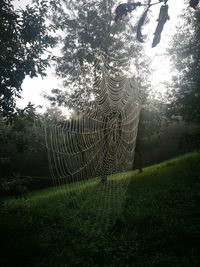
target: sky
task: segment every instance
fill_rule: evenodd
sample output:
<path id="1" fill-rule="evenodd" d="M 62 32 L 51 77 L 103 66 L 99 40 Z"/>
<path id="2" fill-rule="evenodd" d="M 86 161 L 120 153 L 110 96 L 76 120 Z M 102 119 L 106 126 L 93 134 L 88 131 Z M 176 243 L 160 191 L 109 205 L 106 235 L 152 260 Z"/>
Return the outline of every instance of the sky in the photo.
<path id="1" fill-rule="evenodd" d="M 153 72 L 151 74 L 151 80 L 153 88 L 156 93 L 164 93 L 166 89 L 162 82 L 170 81 L 171 75 L 171 65 L 169 59 L 166 55 L 166 49 L 169 47 L 171 39 L 176 30 L 176 26 L 182 22 L 178 18 L 181 12 L 185 5 L 183 0 L 168 0 L 170 20 L 166 22 L 163 32 L 162 31 L 161 41 L 155 48 L 151 48 L 151 44 L 153 39 L 153 34 L 155 30 L 157 24 L 156 20 L 159 14 L 160 4 L 151 7 L 151 11 L 152 16 L 147 27 L 146 24 L 143 29 L 145 34 L 147 35 L 147 39 L 144 45 L 146 55 L 151 58 L 151 68 L 153 68 Z M 47 70 L 47 77 L 42 79 L 41 77 L 33 78 L 32 79 L 27 76 L 24 81 L 22 87 L 23 90 L 22 95 L 22 99 L 17 100 L 17 106 L 21 108 L 25 107 L 29 101 L 37 106 L 41 105 L 44 107 L 49 106 L 48 101 L 44 99 L 43 94 L 46 93 L 50 93 L 52 88 L 59 88 L 60 81 L 54 76 L 52 67 Z M 24 8 L 32 0 L 14 0 L 13 3 L 16 8 Z M 120 3 L 123 3 L 127 1 L 117 1 Z M 152 0 L 152 3 L 157 2 L 157 0 Z M 140 1 L 143 3 L 146 1 Z M 133 36 L 134 39 L 134 33 Z"/>

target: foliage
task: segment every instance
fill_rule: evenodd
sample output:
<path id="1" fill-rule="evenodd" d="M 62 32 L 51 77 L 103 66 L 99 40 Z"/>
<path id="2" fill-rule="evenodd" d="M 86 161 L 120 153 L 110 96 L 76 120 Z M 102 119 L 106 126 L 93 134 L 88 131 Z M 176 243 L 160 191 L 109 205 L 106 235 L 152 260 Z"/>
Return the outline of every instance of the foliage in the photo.
<path id="1" fill-rule="evenodd" d="M 0 192 L 2 192 L 6 195 L 11 195 L 16 197 L 16 198 L 24 196 L 25 192 L 26 194 L 28 190 L 29 179 L 20 177 L 20 175 L 18 174 L 13 174 L 13 177 L 7 178 L 2 178 L 0 181 Z"/>
<path id="2" fill-rule="evenodd" d="M 1 171 L 0 178 L 0 190 L 1 194 L 17 194 L 17 192 L 21 194 L 24 191 L 26 191 L 26 187 L 32 183 L 30 176 L 49 176 L 49 172 L 47 168 L 47 157 L 45 147 L 40 144 L 44 144 L 43 129 L 35 126 L 36 122 L 40 120 L 40 116 L 36 114 L 35 107 L 29 103 L 28 106 L 21 110 L 18 110 L 18 113 L 13 117 L 12 122 L 8 122 L 0 116 L 0 166 Z"/>
<path id="3" fill-rule="evenodd" d="M 172 56 L 173 61 L 174 65 L 177 70 L 173 80 L 172 89 L 171 93 L 169 95 L 170 104 L 169 107 L 169 115 L 172 117 L 178 116 L 182 118 L 189 123 L 195 123 L 196 125 L 200 125 L 200 95 L 199 91 L 200 81 L 200 64 L 199 66 L 200 58 L 200 13 L 198 12 L 192 13 L 186 10 L 182 17 L 183 17 L 184 24 L 181 29 L 177 29 L 177 33 L 174 37 L 173 45 L 169 51 Z"/>
<path id="4" fill-rule="evenodd" d="M 166 105 L 165 105 L 161 102 L 159 100 L 155 100 L 148 98 L 143 102 L 145 103 L 142 107 L 140 114 L 140 118 L 138 127 L 137 142 L 136 144 L 135 153 L 134 168 L 138 168 L 141 172 L 144 165 L 144 155 L 145 153 L 149 153 L 157 147 L 159 146 L 159 142 L 160 136 L 162 132 L 164 124 L 165 124 L 167 119 L 165 113 L 166 109 Z"/>
<path id="5" fill-rule="evenodd" d="M 171 120 L 182 120 L 193 127 L 196 125 L 196 132 L 193 134 L 183 136 L 182 139 L 189 144 L 194 144 L 199 148 L 200 138 L 199 134 L 200 120 L 200 95 L 199 91 L 200 81 L 200 64 L 199 66 L 200 58 L 200 12 L 193 12 L 186 10 L 182 16 L 182 19 L 184 23 L 181 28 L 177 29 L 177 33 L 175 34 L 172 46 L 169 50 L 172 59 L 174 64 L 175 70 L 174 69 L 175 74 L 173 78 L 173 82 L 171 85 L 171 90 L 169 90 L 168 99 L 169 104 L 168 107 L 168 115 Z"/>
<path id="6" fill-rule="evenodd" d="M 15 107 L 16 98 L 20 97 L 22 89 L 22 83 L 27 74 L 31 78 L 39 76 L 37 75 L 45 76 L 45 70 L 49 63 L 50 56 L 47 52 L 45 57 L 44 55 L 45 52 L 48 47 L 53 47 L 55 43 L 55 39 L 50 36 L 49 31 L 51 28 L 50 24 L 47 28 L 45 20 L 47 12 L 46 0 L 36 1 L 31 6 L 27 6 L 25 10 L 15 10 L 12 4 L 12 0 L 2 0 L 0 3 L 0 113 L 4 116 L 2 117 L 12 118 L 14 113 L 16 112 Z"/>
<path id="7" fill-rule="evenodd" d="M 65 90 L 59 89 L 52 90 L 52 95 L 47 97 L 54 105 L 59 104 L 76 110 L 80 108 L 85 100 L 86 104 L 91 99 L 91 95 L 94 94 L 93 86 L 95 82 L 95 79 L 101 75 L 97 62 L 99 58 L 100 51 L 104 54 L 108 62 L 110 60 L 107 55 L 118 59 L 128 57 L 139 67 L 137 71 L 144 73 L 144 62 L 140 64 L 137 64 L 138 58 L 140 58 L 141 50 L 132 37 L 132 33 L 128 32 L 125 23 L 120 23 L 116 25 L 113 21 L 113 9 L 115 2 L 106 0 L 100 1 L 71 1 L 57 0 L 52 7 L 53 12 L 52 15 L 52 20 L 56 28 L 62 30 L 62 35 L 60 39 L 62 46 L 61 57 L 55 58 L 57 69 L 57 74 L 64 79 L 63 83 Z M 121 67 L 119 63 L 116 68 L 119 71 Z"/>
<path id="8" fill-rule="evenodd" d="M 123 210 L 114 226 L 110 226 L 107 232 L 94 233 L 91 235 L 90 228 L 83 229 L 84 219 L 80 217 L 80 223 L 74 223 L 68 219 L 68 214 L 76 207 L 71 207 L 69 202 L 63 202 L 64 192 L 58 189 L 51 189 L 27 195 L 28 200 L 7 200 L 1 207 L 0 233 L 2 242 L 1 255 L 0 259 L 3 266 L 38 266 L 42 267 L 87 266 L 135 266 L 139 267 L 154 266 L 199 266 L 200 260 L 200 229 L 199 225 L 200 213 L 199 207 L 200 161 L 200 154 L 194 153 L 150 167 L 144 170 L 143 175 L 133 171 L 127 176 L 132 176 Z M 98 211 L 95 208 L 89 216 Z"/>

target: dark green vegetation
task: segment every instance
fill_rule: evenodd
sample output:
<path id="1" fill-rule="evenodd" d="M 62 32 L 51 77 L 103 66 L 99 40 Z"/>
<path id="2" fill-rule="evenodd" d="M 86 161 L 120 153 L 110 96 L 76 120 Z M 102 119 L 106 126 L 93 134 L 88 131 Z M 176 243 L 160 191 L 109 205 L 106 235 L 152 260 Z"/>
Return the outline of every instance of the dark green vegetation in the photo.
<path id="1" fill-rule="evenodd" d="M 190 12 L 186 9 L 182 15 L 183 21 L 183 25 L 179 26 L 173 39 L 172 47 L 169 50 L 169 54 L 173 62 L 174 66 L 177 71 L 173 76 L 173 81 L 171 85 L 171 90 L 169 90 L 168 95 L 169 104 L 168 107 L 168 113 L 172 119 L 175 117 L 184 121 L 189 124 L 194 123 L 198 126 L 195 133 L 190 136 L 190 141 L 194 141 L 198 146 L 200 142 L 200 131 L 199 127 L 200 121 L 200 96 L 199 92 L 200 82 L 200 67 L 199 63 L 200 57 L 200 12 Z"/>
<path id="2" fill-rule="evenodd" d="M 27 75 L 33 78 L 39 75 L 46 76 L 46 67 L 49 66 L 49 60 L 51 56 L 47 52 L 47 48 L 53 47 L 55 44 L 55 39 L 50 36 L 50 30 L 52 30 L 51 26 L 46 27 L 45 16 L 46 18 L 47 10 L 46 1 L 35 1 L 35 3 L 28 6 L 23 10 L 14 11 L 13 0 L 1 0 L 0 5 L 0 115 L 11 120 L 17 111 L 16 108 L 16 99 L 21 97 L 23 79 L 24 80 Z M 46 56 L 44 57 L 44 52 L 46 52 Z"/>
<path id="3" fill-rule="evenodd" d="M 177 31 L 173 39 L 173 47 L 170 48 L 170 54 L 173 61 L 174 65 L 178 72 L 174 76 L 172 88 L 173 90 L 169 93 L 171 102 L 169 106 L 170 110 L 172 116 L 180 116 L 186 121 L 191 123 L 192 122 L 198 124 L 200 123 L 200 96 L 199 92 L 200 76 L 199 74 L 200 70 L 199 62 L 200 58 L 200 12 L 191 13 L 186 11 L 182 16 L 184 16 L 183 25 L 177 29 Z M 194 17 L 191 21 L 191 16 L 192 14 Z"/>
<path id="4" fill-rule="evenodd" d="M 56 189 L 50 189 L 27 195 L 27 199 L 21 200 L 8 199 L 1 207 L 0 235 L 2 244 L 0 260 L 1 266 L 46 266 L 50 267 L 73 266 L 183 266 L 200 266 L 200 209 L 199 205 L 200 197 L 200 153 L 193 153 L 156 165 L 146 168 L 142 174 L 135 172 L 127 173 L 127 182 L 131 178 L 123 208 L 115 224 L 110 226 L 107 231 L 92 233 L 90 227 L 84 229 L 80 225 L 84 224 L 84 219 L 78 224 L 66 220 L 67 214 L 73 210 L 72 206 L 63 200 L 63 192 Z M 92 188 L 92 184 L 88 183 L 87 191 Z M 115 182 L 120 180 L 119 174 Z M 95 214 L 96 210 L 90 211 Z M 106 186 L 110 186 L 109 182 Z"/>
<path id="5" fill-rule="evenodd" d="M 46 187 L 52 185 L 52 184 L 49 172 L 46 149 L 44 145 L 44 135 L 42 129 L 35 126 L 36 122 L 39 123 L 39 115 L 36 115 L 34 106 L 29 103 L 27 107 L 18 111 L 18 114 L 15 114 L 15 118 L 10 122 L 5 121 L 0 115 L 0 188 L 0 196 L 11 195 L 18 196 L 30 190 Z"/>

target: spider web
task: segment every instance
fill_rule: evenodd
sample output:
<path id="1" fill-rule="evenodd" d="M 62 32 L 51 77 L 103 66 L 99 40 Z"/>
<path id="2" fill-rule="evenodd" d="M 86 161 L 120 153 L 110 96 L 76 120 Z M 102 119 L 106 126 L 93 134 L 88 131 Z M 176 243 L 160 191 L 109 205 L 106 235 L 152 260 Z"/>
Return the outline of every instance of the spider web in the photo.
<path id="1" fill-rule="evenodd" d="M 126 54 L 115 56 L 111 53 L 103 51 L 100 46 L 99 51 L 96 53 L 93 68 L 86 63 L 82 65 L 77 63 L 70 70 L 68 74 L 74 78 L 71 86 L 84 91 L 84 88 L 89 88 L 94 97 L 89 99 L 86 97 L 77 97 L 76 102 L 78 109 L 69 119 L 61 120 L 57 118 L 49 119 L 43 121 L 47 151 L 49 160 L 49 166 L 54 185 L 59 188 L 66 211 L 64 215 L 67 220 L 75 220 L 75 222 L 80 224 L 82 229 L 88 230 L 88 224 L 92 232 L 104 231 L 112 226 L 120 213 L 125 197 L 125 195 L 129 182 L 130 173 L 124 172 L 133 169 L 134 154 L 141 104 L 139 87 L 136 79 L 131 71 L 131 59 Z M 128 49 L 126 37 L 124 37 L 124 44 Z M 111 36 L 113 28 L 107 36 Z"/>

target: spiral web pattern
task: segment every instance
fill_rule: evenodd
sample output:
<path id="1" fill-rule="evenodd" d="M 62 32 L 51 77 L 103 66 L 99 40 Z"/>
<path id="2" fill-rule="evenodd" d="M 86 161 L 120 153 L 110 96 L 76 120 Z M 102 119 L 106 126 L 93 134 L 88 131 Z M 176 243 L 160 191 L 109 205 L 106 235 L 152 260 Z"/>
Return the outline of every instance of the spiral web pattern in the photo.
<path id="1" fill-rule="evenodd" d="M 49 120 L 43 122 L 50 169 L 54 184 L 58 187 L 64 196 L 63 200 L 66 206 L 66 212 L 64 215 L 66 219 L 73 220 L 81 224 L 81 229 L 88 229 L 89 224 L 92 232 L 104 231 L 113 225 L 120 212 L 124 199 L 129 180 L 129 173 L 125 172 L 132 169 L 133 165 L 135 147 L 139 120 L 140 106 L 140 96 L 139 87 L 131 72 L 131 59 L 124 55 L 116 57 L 111 54 L 103 52 L 100 48 L 95 57 L 93 68 L 85 63 L 82 67 L 78 64 L 71 68 L 69 75 L 74 78 L 71 86 L 83 91 L 87 86 L 93 97 L 83 97 L 84 93 L 76 101 L 78 109 L 70 118 L 64 121 L 56 118 Z M 124 44 L 128 45 L 125 38 Z"/>

